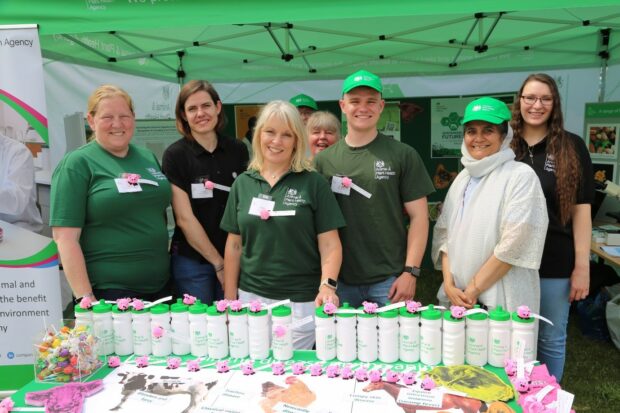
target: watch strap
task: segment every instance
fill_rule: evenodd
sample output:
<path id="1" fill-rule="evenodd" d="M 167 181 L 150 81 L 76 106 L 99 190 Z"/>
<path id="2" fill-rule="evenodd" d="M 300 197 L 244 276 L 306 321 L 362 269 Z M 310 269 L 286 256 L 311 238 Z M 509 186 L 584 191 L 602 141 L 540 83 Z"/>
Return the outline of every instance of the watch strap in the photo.
<path id="1" fill-rule="evenodd" d="M 322 280 L 319 287 L 324 285 L 331 289 L 335 290 L 337 289 L 338 281 L 331 278 L 326 278 Z"/>
<path id="2" fill-rule="evenodd" d="M 421 271 L 420 267 L 414 266 L 405 266 L 403 272 L 405 272 L 409 273 L 413 276 L 417 278 L 420 276 L 421 272 Z"/>

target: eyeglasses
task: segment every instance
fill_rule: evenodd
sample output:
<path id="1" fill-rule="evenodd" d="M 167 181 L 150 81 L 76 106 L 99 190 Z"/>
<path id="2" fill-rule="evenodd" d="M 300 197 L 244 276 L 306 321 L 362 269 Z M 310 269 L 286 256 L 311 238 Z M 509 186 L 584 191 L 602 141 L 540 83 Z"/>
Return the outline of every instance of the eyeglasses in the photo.
<path id="1" fill-rule="evenodd" d="M 521 98 L 525 103 L 529 105 L 533 105 L 538 101 L 540 101 L 543 106 L 551 106 L 553 103 L 553 97 L 549 96 L 546 96 L 540 97 L 528 95 L 529 96 L 523 96 L 522 94 Z"/>

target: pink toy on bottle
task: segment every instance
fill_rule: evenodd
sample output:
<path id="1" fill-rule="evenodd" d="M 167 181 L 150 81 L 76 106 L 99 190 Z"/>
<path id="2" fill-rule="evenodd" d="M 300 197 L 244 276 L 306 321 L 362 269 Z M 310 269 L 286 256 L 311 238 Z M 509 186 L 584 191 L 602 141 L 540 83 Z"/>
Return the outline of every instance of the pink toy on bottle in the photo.
<path id="1" fill-rule="evenodd" d="M 517 313 L 518 317 L 525 319 L 526 319 L 530 318 L 531 314 L 531 312 L 528 306 L 524 305 L 522 305 L 517 308 Z"/>
<path id="2" fill-rule="evenodd" d="M 332 315 L 337 311 L 337 306 L 331 302 L 326 302 L 323 307 L 323 311 L 325 314 Z"/>
<path id="3" fill-rule="evenodd" d="M 242 304 L 240 300 L 234 300 L 229 302 L 229 307 L 231 311 L 239 312 L 242 308 Z"/>
<path id="4" fill-rule="evenodd" d="M 465 315 L 465 308 L 461 306 L 451 306 L 450 309 L 451 313 L 451 317 L 455 319 L 462 319 Z"/>
<path id="5" fill-rule="evenodd" d="M 183 303 L 187 305 L 193 305 L 196 301 L 196 297 L 188 294 L 184 294 Z"/>
<path id="6" fill-rule="evenodd" d="M 249 310 L 252 312 L 260 312 L 262 309 L 262 303 L 259 301 L 261 300 L 252 300 L 249 304 Z"/>
<path id="7" fill-rule="evenodd" d="M 417 313 L 420 309 L 422 306 L 423 305 L 419 302 L 415 301 L 408 300 L 410 301 L 406 301 L 406 308 L 409 313 Z"/>
<path id="8" fill-rule="evenodd" d="M 372 314 L 377 312 L 378 306 L 378 305 L 379 304 L 366 301 L 365 301 L 361 304 L 363 304 L 364 312 L 368 314 Z"/>
<path id="9" fill-rule="evenodd" d="M 118 298 L 116 302 L 117 308 L 122 311 L 127 311 L 125 310 L 129 309 L 131 303 L 131 299 L 129 298 Z"/>
<path id="10" fill-rule="evenodd" d="M 14 403 L 10 397 L 7 397 L 1 401 L 0 402 L 0 413 L 7 413 L 11 412 L 14 407 Z"/>
<path id="11" fill-rule="evenodd" d="M 144 309 L 144 304 L 142 300 L 138 299 L 134 299 L 132 302 L 132 305 L 135 310 L 140 311 Z"/>
<path id="12" fill-rule="evenodd" d="M 92 307 L 92 301 L 90 297 L 86 296 L 85 296 L 80 300 L 79 307 L 83 309 L 88 309 Z"/>
<path id="13" fill-rule="evenodd" d="M 229 304 L 228 300 L 223 299 L 216 302 L 216 308 L 218 312 L 224 312 L 228 308 L 228 304 Z"/>

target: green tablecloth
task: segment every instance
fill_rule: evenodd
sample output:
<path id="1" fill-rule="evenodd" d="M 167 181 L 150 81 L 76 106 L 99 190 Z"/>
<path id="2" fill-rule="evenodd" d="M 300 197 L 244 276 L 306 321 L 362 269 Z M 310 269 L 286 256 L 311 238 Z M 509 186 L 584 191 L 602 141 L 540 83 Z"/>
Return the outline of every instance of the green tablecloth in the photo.
<path id="1" fill-rule="evenodd" d="M 15 407 L 24 407 L 28 406 L 24 401 L 26 393 L 34 391 L 43 390 L 59 385 L 58 383 L 44 383 L 31 381 L 11 396 L 15 403 Z M 286 362 L 287 366 L 287 371 L 290 371 L 290 363 L 297 361 L 301 361 L 314 362 L 319 361 L 315 356 L 315 352 L 308 350 L 297 350 L 294 354 L 294 359 Z M 394 371 L 417 370 L 424 366 L 420 363 L 406 363 L 399 362 L 388 365 Z M 109 368 L 104 362 L 104 366 L 87 379 L 89 381 L 104 378 L 115 369 Z M 511 384 L 503 368 L 497 368 L 487 365 L 485 369 L 495 374 L 506 383 Z M 361 363 L 357 361 L 350 363 L 341 363 L 336 360 L 326 362 L 322 362 L 326 365 L 333 363 L 350 364 L 354 367 L 361 364 L 373 368 L 381 368 L 386 365 L 382 363 Z M 266 364 L 270 364 L 277 360 L 270 359 L 255 361 L 254 365 L 257 368 Z M 523 412 L 514 399 L 507 404 L 518 413 Z M 210 359 L 204 359 L 203 364 L 214 364 L 216 360 Z M 162 361 L 167 358 L 159 358 L 151 356 L 149 361 L 154 362 L 158 360 Z M 189 356 L 181 357 L 184 361 L 194 359 L 194 357 Z M 231 364 L 237 363 L 240 359 L 231 359 Z M 30 372 L 32 378 L 34 373 L 31 368 Z"/>

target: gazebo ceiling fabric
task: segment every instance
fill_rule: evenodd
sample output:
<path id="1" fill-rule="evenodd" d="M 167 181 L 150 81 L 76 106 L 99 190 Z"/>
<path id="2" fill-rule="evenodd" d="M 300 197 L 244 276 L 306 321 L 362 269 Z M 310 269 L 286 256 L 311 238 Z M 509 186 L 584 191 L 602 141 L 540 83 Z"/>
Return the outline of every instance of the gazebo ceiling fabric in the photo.
<path id="1" fill-rule="evenodd" d="M 355 1 L 212 0 L 208 1 L 173 0 L 31 0 L 27 1 L 5 0 L 0 3 L 0 25 L 37 23 L 39 27 L 43 55 L 47 58 L 176 82 L 179 75 L 185 75 L 185 79 L 204 78 L 214 82 L 243 82 L 340 79 L 361 67 L 383 76 L 447 75 L 466 73 L 593 67 L 620 62 L 620 1 L 465 1 L 461 0 Z"/>

